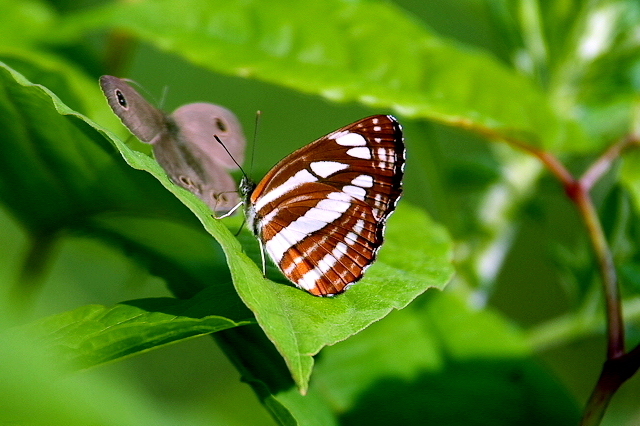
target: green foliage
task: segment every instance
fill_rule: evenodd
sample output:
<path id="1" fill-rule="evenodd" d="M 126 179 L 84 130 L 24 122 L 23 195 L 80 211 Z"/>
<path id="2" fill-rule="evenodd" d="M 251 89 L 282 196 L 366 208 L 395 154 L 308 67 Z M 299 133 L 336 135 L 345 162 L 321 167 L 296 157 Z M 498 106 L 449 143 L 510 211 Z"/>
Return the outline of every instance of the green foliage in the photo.
<path id="1" fill-rule="evenodd" d="M 600 333 L 604 324 L 596 262 L 575 214 L 567 209 L 560 186 L 543 178 L 539 160 L 521 152 L 559 156 L 576 173 L 619 138 L 638 130 L 640 89 L 639 7 L 634 1 L 478 1 L 435 2 L 432 8 L 415 1 L 333 0 L 320 2 L 171 0 L 78 4 L 59 2 L 0 0 L 0 204 L 11 219 L 0 217 L 0 281 L 6 291 L 0 293 L 0 424 L 243 424 L 240 420 L 172 411 L 138 389 L 101 374 L 105 369 L 147 356 L 147 352 L 209 333 L 275 421 L 282 425 L 419 424 L 573 424 L 598 372 L 578 369 L 585 357 L 542 351 Z M 101 74 L 144 77 L 162 72 L 158 85 L 173 83 L 180 93 L 169 92 L 169 104 L 209 100 L 235 109 L 247 128 L 255 109 L 266 110 L 259 139 L 256 169 L 263 171 L 272 166 L 271 155 L 282 156 L 314 138 L 369 113 L 395 112 L 405 128 L 408 148 L 406 195 L 388 222 L 385 245 L 364 279 L 343 295 L 318 299 L 285 283 L 271 265 L 263 278 L 256 242 L 246 231 L 232 235 L 241 225 L 239 217 L 217 220 L 197 197 L 172 183 L 144 146 L 132 138 L 109 110 L 96 81 Z M 637 152 L 624 152 L 623 167 L 613 169 L 595 195 L 623 285 L 625 316 L 632 323 L 640 318 L 639 175 Z M 127 259 L 129 280 L 139 284 L 155 277 L 154 291 L 164 283 L 169 293 L 146 295 L 144 288 L 111 301 L 73 273 L 50 280 L 68 241 L 90 237 Z M 611 425 L 629 420 L 631 409 L 619 409 L 606 419 Z M 82 291 L 79 301 L 59 290 L 66 279 Z M 246 397 L 238 407 L 224 403 L 221 412 L 245 412 Z M 219 394 L 228 396 L 225 382 L 205 384 Z M 87 271 L 98 270 L 101 259 L 88 257 Z M 602 343 L 586 356 L 601 362 Z M 78 249 L 70 257 L 86 259 Z M 539 364 L 540 354 L 552 369 Z"/>
<path id="2" fill-rule="evenodd" d="M 89 305 L 41 320 L 32 325 L 34 334 L 41 335 L 45 343 L 51 344 L 60 354 L 62 359 L 67 359 L 72 366 L 88 367 L 129 356 L 188 338 L 211 333 L 246 324 L 253 324 L 250 313 L 233 294 L 225 294 L 214 287 L 209 287 L 187 301 L 169 298 L 142 299 L 122 303 L 113 307 Z M 215 311 L 216 315 L 207 314 Z"/>
<path id="3" fill-rule="evenodd" d="M 218 72 L 256 78 L 308 93 L 321 95 L 334 101 L 357 101 L 376 108 L 392 108 L 405 116 L 519 134 L 534 144 L 547 144 L 551 146 L 581 146 L 584 139 L 572 122 L 552 113 L 545 100 L 529 80 L 508 70 L 488 55 L 463 49 L 436 36 L 391 4 L 373 1 L 349 2 L 338 0 L 300 3 L 295 8 L 284 2 L 249 1 L 242 4 L 219 1 L 192 0 L 183 2 L 165 1 L 121 4 L 73 17 L 62 29 L 60 38 L 79 38 L 88 29 L 114 27 L 126 30 L 171 52 L 177 52 L 194 63 Z M 395 28 L 381 36 L 380 29 Z M 474 89 L 492 87 L 491 91 Z"/>
<path id="4" fill-rule="evenodd" d="M 447 294 L 428 300 L 419 300 L 410 308 L 392 314 L 385 320 L 370 327 L 362 333 L 343 343 L 327 349 L 318 365 L 318 390 L 327 394 L 329 399 L 343 415 L 341 424 L 360 424 L 383 425 L 398 421 L 404 424 L 417 424 L 433 421 L 438 424 L 492 424 L 497 425 L 534 424 L 563 425 L 575 423 L 578 412 L 566 408 L 572 406 L 571 399 L 550 382 L 543 371 L 529 358 L 530 354 L 523 336 L 492 311 L 473 312 L 460 298 Z M 397 400 L 390 409 L 380 414 L 375 408 L 389 400 Z M 423 401 L 432 401 L 420 411 L 411 408 L 421 405 Z M 372 364 L 361 363 L 364 355 Z M 461 404 L 468 409 L 459 411 Z M 482 420 L 478 419 L 478 413 L 482 413 Z"/>

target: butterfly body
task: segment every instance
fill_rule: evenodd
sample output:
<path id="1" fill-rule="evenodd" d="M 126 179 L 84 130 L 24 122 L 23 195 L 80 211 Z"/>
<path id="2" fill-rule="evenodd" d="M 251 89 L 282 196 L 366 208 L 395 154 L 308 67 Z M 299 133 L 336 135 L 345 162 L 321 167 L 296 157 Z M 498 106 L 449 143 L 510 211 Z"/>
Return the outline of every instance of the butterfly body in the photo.
<path id="1" fill-rule="evenodd" d="M 363 119 L 328 135 L 296 151 L 281 161 L 256 186 L 245 178 L 241 185 L 248 225 L 261 242 L 265 250 L 287 278 L 297 286 L 317 296 L 330 296 L 341 293 L 361 278 L 366 270 L 373 262 L 382 243 L 386 220 L 393 211 L 401 194 L 405 160 L 405 150 L 401 126 L 392 116 L 380 115 Z"/>
<path id="2" fill-rule="evenodd" d="M 111 107 L 129 130 L 143 142 L 152 145 L 154 156 L 173 182 L 196 194 L 214 211 L 227 211 L 239 202 L 235 183 L 228 171 L 238 169 L 231 156 L 214 140 L 214 134 L 223 140 L 230 153 L 240 164 L 243 160 L 246 142 L 239 122 L 232 112 L 220 106 L 207 103 L 193 103 L 182 106 L 169 115 L 165 113 L 151 104 L 124 80 L 110 76 L 102 76 L 99 82 Z"/>

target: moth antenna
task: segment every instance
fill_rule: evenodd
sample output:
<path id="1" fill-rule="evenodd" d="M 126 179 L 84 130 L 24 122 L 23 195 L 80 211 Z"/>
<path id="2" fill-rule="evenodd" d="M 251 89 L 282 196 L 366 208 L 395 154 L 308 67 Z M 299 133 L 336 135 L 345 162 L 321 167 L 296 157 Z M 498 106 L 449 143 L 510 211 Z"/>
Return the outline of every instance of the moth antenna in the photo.
<path id="1" fill-rule="evenodd" d="M 229 151 L 225 145 L 218 136 L 219 135 L 215 134 L 213 135 L 215 139 L 224 149 L 230 157 L 235 164 L 236 164 L 243 175 L 244 177 L 248 177 L 248 176 L 240 165 L 235 159 Z"/>
<path id="2" fill-rule="evenodd" d="M 159 104 L 158 108 L 161 109 L 163 108 L 165 103 L 168 96 L 169 87 L 168 85 L 164 85 L 162 91 L 161 97 L 158 106 Z"/>
<path id="3" fill-rule="evenodd" d="M 168 92 L 168 87 L 166 84 L 163 88 L 163 91 L 161 97 L 160 102 L 158 102 L 157 97 L 148 90 L 141 84 L 136 81 L 131 79 L 123 78 L 122 80 L 137 88 L 141 92 L 145 94 L 147 98 L 152 99 L 154 104 L 157 105 L 159 109 L 162 109 L 162 106 L 166 100 L 166 96 Z"/>

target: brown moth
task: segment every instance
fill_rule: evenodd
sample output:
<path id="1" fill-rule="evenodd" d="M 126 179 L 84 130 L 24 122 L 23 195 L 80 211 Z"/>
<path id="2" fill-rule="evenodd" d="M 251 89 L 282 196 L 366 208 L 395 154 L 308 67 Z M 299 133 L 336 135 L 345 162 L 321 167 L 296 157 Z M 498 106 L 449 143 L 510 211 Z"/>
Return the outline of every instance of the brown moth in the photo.
<path id="1" fill-rule="evenodd" d="M 238 168 L 231 156 L 240 164 L 243 162 L 246 142 L 240 123 L 234 114 L 224 107 L 208 103 L 194 103 L 181 106 L 171 114 L 167 114 L 151 104 L 123 79 L 105 75 L 100 78 L 100 85 L 113 111 L 130 131 L 143 142 L 152 145 L 154 156 L 173 182 L 192 192 L 204 201 L 213 211 L 224 212 L 229 210 L 240 202 L 236 184 L 229 172 Z M 215 139 L 214 135 L 218 136 L 230 152 L 231 157 Z"/>

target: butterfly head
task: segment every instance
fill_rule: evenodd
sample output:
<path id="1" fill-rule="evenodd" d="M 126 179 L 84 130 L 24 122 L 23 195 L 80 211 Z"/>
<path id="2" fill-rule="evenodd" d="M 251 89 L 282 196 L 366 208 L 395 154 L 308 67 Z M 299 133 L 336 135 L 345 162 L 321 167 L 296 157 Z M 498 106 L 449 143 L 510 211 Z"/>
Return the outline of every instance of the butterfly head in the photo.
<path id="1" fill-rule="evenodd" d="M 250 200 L 251 195 L 256 187 L 256 183 L 252 180 L 246 175 L 244 175 L 241 180 L 239 187 L 240 194 L 243 201 L 245 205 L 249 203 L 249 198 Z"/>

